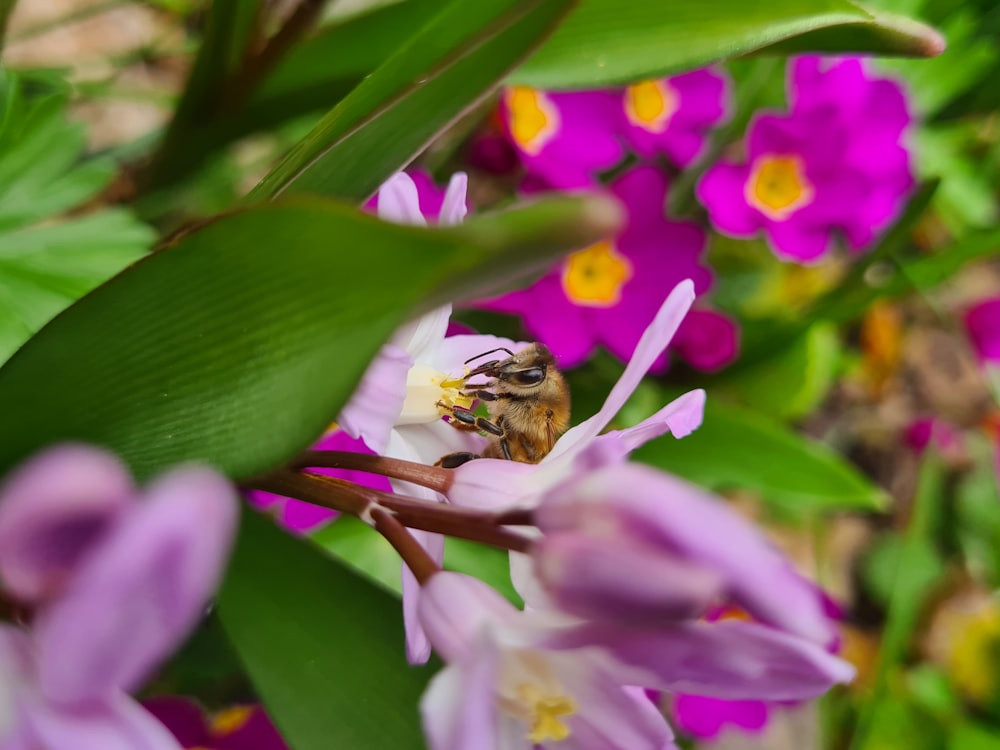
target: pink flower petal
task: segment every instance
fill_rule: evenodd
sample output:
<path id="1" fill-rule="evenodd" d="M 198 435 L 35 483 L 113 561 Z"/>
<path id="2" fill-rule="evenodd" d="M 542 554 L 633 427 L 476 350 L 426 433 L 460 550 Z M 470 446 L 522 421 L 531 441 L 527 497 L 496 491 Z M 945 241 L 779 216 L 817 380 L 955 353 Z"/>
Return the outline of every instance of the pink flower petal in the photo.
<path id="1" fill-rule="evenodd" d="M 972 306 L 965 314 L 965 325 L 973 345 L 980 359 L 989 362 L 1000 362 L 1000 297 L 983 300 Z"/>
<path id="2" fill-rule="evenodd" d="M 175 649 L 197 623 L 221 577 L 235 531 L 238 509 L 235 493 L 227 481 L 209 469 L 193 467 L 174 470 L 149 486 L 146 499 L 118 523 L 70 581 L 63 596 L 38 614 L 34 627 L 39 657 L 38 671 L 40 687 L 48 699 L 65 703 L 90 701 L 111 695 L 117 689 L 131 690 L 139 685 L 162 659 Z"/>
<path id="3" fill-rule="evenodd" d="M 106 451 L 85 445 L 65 444 L 39 454 L 9 475 L 0 490 L 0 574 L 8 591 L 25 601 L 39 602 L 56 595 L 71 575 L 130 504 L 134 490 L 129 472 L 119 459 Z"/>
<path id="4" fill-rule="evenodd" d="M 405 173 L 401 172 L 394 175 L 381 186 L 378 193 L 377 211 L 380 218 L 384 220 L 396 223 L 423 226 L 427 223 L 421 210 L 417 188 L 412 178 Z"/>
<path id="5" fill-rule="evenodd" d="M 669 432 L 679 439 L 688 436 L 702 424 L 706 395 L 704 389 L 698 389 L 682 395 L 642 422 L 630 428 L 608 433 L 619 437 L 630 452 L 649 441 Z M 602 436 L 597 439 L 602 439 L 607 436 Z"/>

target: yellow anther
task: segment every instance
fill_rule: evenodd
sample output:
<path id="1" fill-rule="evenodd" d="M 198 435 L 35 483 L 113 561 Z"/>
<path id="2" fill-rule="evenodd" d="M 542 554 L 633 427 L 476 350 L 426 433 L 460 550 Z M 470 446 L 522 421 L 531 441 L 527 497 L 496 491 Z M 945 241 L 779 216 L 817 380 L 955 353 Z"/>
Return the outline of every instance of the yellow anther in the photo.
<path id="1" fill-rule="evenodd" d="M 796 211 L 811 202 L 814 196 L 814 189 L 807 179 L 802 161 L 798 156 L 765 155 L 755 160 L 743 191 L 747 202 L 773 220 L 785 220 Z"/>

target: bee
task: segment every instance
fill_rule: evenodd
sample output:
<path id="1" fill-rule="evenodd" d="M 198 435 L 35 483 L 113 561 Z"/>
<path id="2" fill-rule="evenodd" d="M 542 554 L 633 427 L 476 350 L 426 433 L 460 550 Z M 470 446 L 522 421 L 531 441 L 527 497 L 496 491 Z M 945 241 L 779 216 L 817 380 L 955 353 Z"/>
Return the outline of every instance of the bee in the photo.
<path id="1" fill-rule="evenodd" d="M 544 344 L 534 343 L 517 353 L 503 347 L 485 352 L 466 361 L 466 365 L 500 350 L 510 355 L 505 359 L 488 361 L 473 368 L 464 378 L 463 395 L 485 402 L 490 419 L 478 416 L 472 411 L 458 406 L 446 407 L 452 425 L 459 429 L 476 430 L 492 438 L 481 455 L 467 452 L 452 453 L 442 457 L 436 465 L 451 469 L 479 457 L 498 458 L 527 463 L 538 463 L 551 451 L 557 439 L 569 427 L 570 409 L 570 395 L 566 380 L 556 366 L 555 358 Z M 490 379 L 484 383 L 468 382 L 480 376 Z"/>

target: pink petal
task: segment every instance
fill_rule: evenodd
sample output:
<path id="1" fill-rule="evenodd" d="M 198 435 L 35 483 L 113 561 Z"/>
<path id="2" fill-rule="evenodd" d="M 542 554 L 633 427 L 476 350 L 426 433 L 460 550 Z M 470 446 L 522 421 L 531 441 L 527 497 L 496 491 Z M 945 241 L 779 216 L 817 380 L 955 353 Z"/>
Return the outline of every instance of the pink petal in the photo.
<path id="1" fill-rule="evenodd" d="M 392 428 L 402 409 L 405 398 L 407 374 L 414 362 L 411 356 L 403 349 L 393 344 L 384 345 L 369 366 L 348 402 L 337 417 L 337 425 L 350 437 L 362 440 L 377 453 L 382 453 L 387 445 Z"/>
<path id="2" fill-rule="evenodd" d="M 32 705 L 24 714 L 28 736 L 34 740 L 28 747 L 58 750 L 181 750 L 181 746 L 169 731 L 155 717 L 126 695 L 119 693 L 104 701 L 74 708 L 60 707 L 40 702 Z"/>
<path id="3" fill-rule="evenodd" d="M 468 178 L 464 172 L 460 172 L 453 174 L 447 187 L 438 219 L 438 223 L 444 225 L 453 225 L 461 223 L 465 218 L 467 211 L 466 199 Z"/>
<path id="4" fill-rule="evenodd" d="M 692 623 L 664 625 L 654 630 L 627 629 L 610 625 L 589 624 L 553 632 L 545 644 L 552 648 L 578 649 L 589 645 L 607 649 L 623 666 L 621 679 L 650 688 L 736 700 L 802 700 L 816 697 L 838 683 L 849 682 L 855 676 L 855 669 L 817 644 L 756 623 L 727 620 L 713 623 Z"/>
<path id="5" fill-rule="evenodd" d="M 712 223 L 720 232 L 737 237 L 751 237 L 758 231 L 762 224 L 760 216 L 756 210 L 750 207 L 746 201 L 744 188 L 749 175 L 749 167 L 719 162 L 711 167 L 698 182 L 695 194 L 707 210 Z"/>
<path id="6" fill-rule="evenodd" d="M 726 366 L 737 358 L 739 347 L 739 333 L 737 325 L 733 320 L 717 312 L 708 310 L 692 310 L 684 320 L 673 343 L 673 350 L 694 367 L 704 372 L 713 372 Z"/>
<path id="7" fill-rule="evenodd" d="M 464 750 L 481 747 L 502 747 L 496 739 L 499 732 L 494 687 L 498 678 L 499 653 L 495 647 L 484 639 L 483 647 L 478 649 L 473 659 L 465 663 L 451 665 L 442 670 L 433 678 L 420 703 L 420 711 L 430 750 Z"/>
<path id="8" fill-rule="evenodd" d="M 63 596 L 39 613 L 34 626 L 39 656 L 38 673 L 42 691 L 49 699 L 66 703 L 90 701 L 113 694 L 116 689 L 130 690 L 140 685 L 154 667 L 179 645 L 202 616 L 222 574 L 237 523 L 238 507 L 234 491 L 225 479 L 207 468 L 189 467 L 173 471 L 151 484 L 142 503 L 122 519 L 71 580 Z"/>
<path id="9" fill-rule="evenodd" d="M 676 438 L 680 439 L 690 434 L 702 424 L 706 395 L 704 389 L 698 389 L 682 395 L 642 422 L 632 427 L 609 433 L 621 437 L 629 451 L 633 450 L 655 438 L 659 437 L 669 431 Z M 607 436 L 600 436 L 599 440 Z"/>
<path id="10" fill-rule="evenodd" d="M 55 595 L 131 502 L 134 489 L 128 471 L 119 459 L 106 451 L 85 445 L 67 444 L 45 450 L 10 474 L 0 489 L 0 570 L 6 589 L 24 601 L 39 602 Z"/>
<path id="11" fill-rule="evenodd" d="M 459 573 L 445 571 L 436 574 L 424 585 L 419 597 L 418 611 L 421 622 L 436 651 L 448 662 L 465 662 L 474 659 L 482 630 L 487 626 L 513 622 L 519 615 L 518 611 L 497 592 L 481 580 Z"/>
<path id="12" fill-rule="evenodd" d="M 689 279 L 677 285 L 664 302 L 657 315 L 642 336 L 624 373 L 612 389 L 600 411 L 590 418 L 567 431 L 557 442 L 553 450 L 543 461 L 550 461 L 568 451 L 577 449 L 585 445 L 598 435 L 618 412 L 634 391 L 653 363 L 667 347 L 695 298 L 694 286 Z"/>
<path id="13" fill-rule="evenodd" d="M 973 345 L 980 359 L 990 362 L 1000 362 L 1000 297 L 983 300 L 972 306 L 965 314 L 965 325 Z"/>
<path id="14" fill-rule="evenodd" d="M 412 178 L 404 172 L 399 172 L 384 183 L 378 191 L 378 216 L 383 220 L 401 224 L 426 225 L 426 221 L 421 211 L 418 192 Z"/>

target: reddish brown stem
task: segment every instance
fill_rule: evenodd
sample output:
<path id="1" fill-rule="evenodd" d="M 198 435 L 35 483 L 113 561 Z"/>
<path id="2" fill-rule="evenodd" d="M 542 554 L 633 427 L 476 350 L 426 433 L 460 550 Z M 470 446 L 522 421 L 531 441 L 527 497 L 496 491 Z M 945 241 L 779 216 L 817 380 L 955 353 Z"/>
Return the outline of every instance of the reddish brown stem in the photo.
<path id="1" fill-rule="evenodd" d="M 370 513 L 375 528 L 393 547 L 413 573 L 415 578 L 420 584 L 424 584 L 433 574 L 439 572 L 440 568 L 431 558 L 426 551 L 416 540 L 403 524 L 389 511 L 379 508 L 374 508 Z"/>
<path id="2" fill-rule="evenodd" d="M 359 516 L 375 506 L 390 510 L 404 526 L 466 539 L 509 550 L 524 552 L 530 551 L 531 540 L 517 533 L 498 527 L 496 514 L 486 511 L 463 508 L 384 492 L 360 486 L 341 479 L 308 473 L 299 473 L 283 470 L 252 480 L 253 487 Z"/>
<path id="3" fill-rule="evenodd" d="M 431 489 L 443 494 L 447 493 L 451 486 L 453 475 L 451 470 L 408 461 L 380 456 L 344 451 L 306 451 L 292 462 L 292 468 L 336 468 L 356 470 L 378 474 L 414 483 Z"/>

